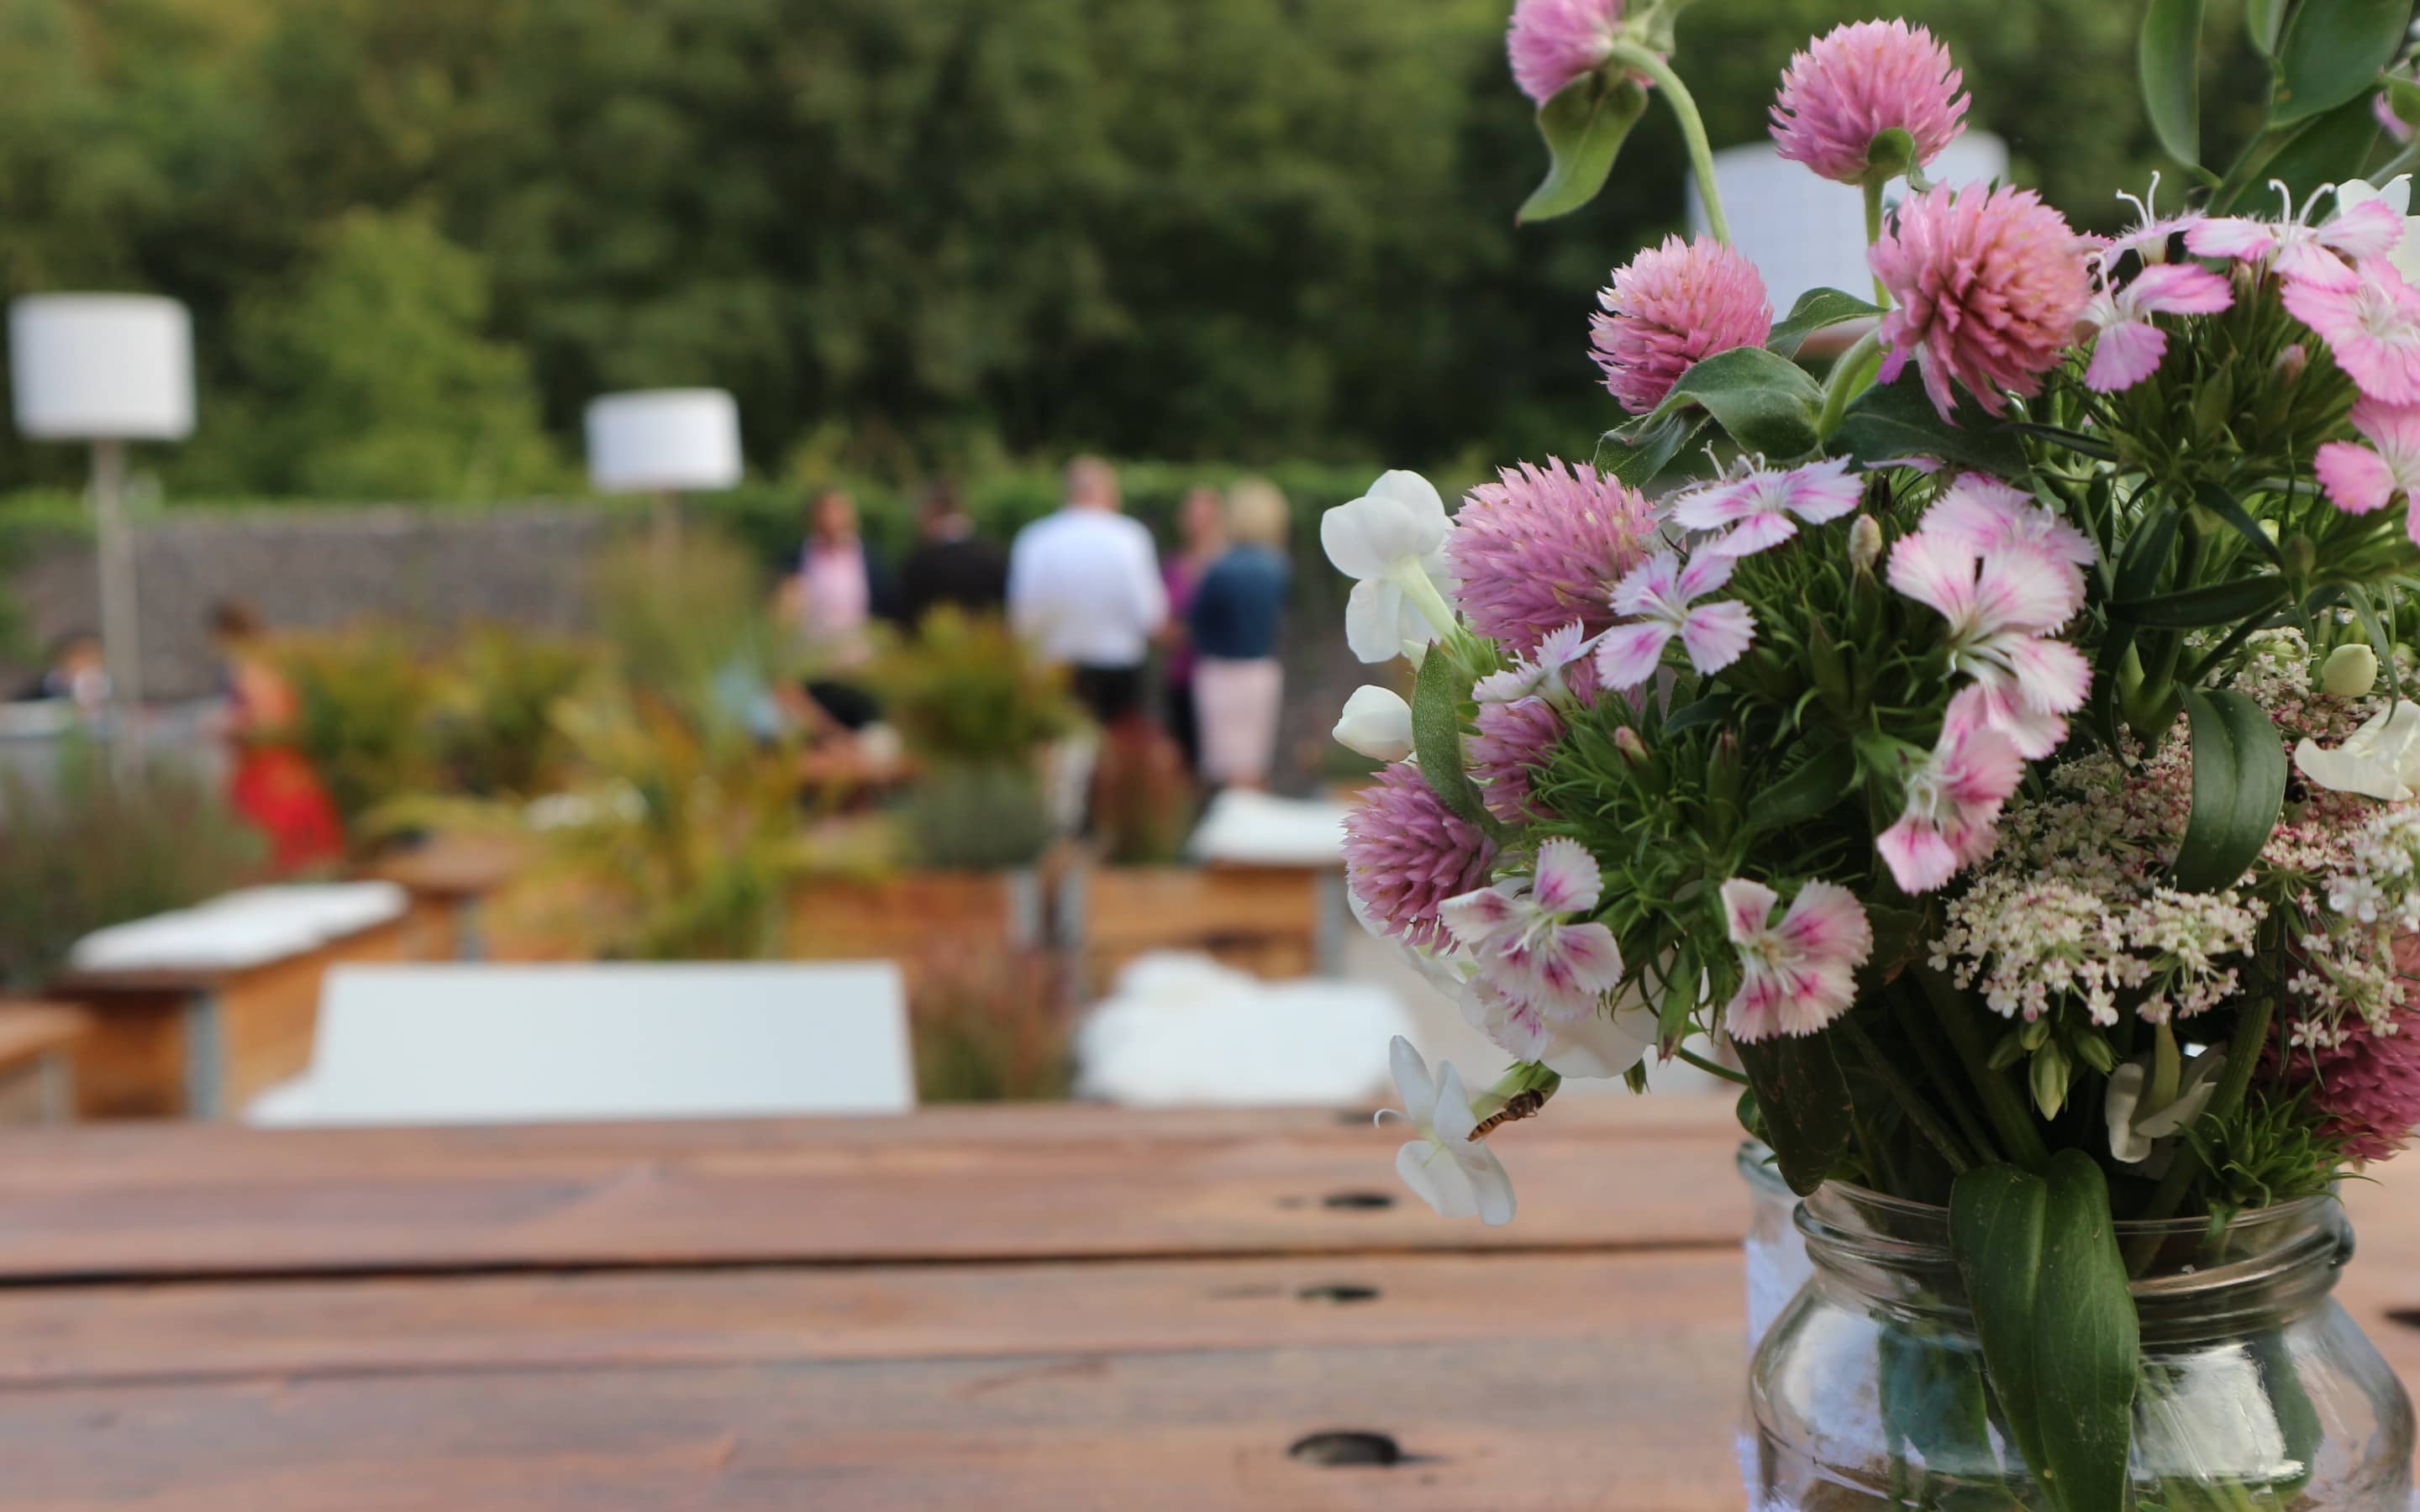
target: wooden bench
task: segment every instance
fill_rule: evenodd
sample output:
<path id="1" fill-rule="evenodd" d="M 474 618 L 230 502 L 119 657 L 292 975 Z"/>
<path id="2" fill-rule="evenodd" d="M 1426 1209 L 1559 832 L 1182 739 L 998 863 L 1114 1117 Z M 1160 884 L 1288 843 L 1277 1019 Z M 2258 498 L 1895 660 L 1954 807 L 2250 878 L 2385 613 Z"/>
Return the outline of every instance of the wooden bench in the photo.
<path id="1" fill-rule="evenodd" d="M 408 914 L 401 913 L 281 952 L 225 962 L 119 966 L 72 965 L 51 984 L 51 995 L 85 1008 L 94 1020 L 91 1040 L 79 1058 L 78 1104 L 85 1118 L 229 1117 L 260 1092 L 301 1072 L 310 1060 L 322 979 L 335 964 L 407 960 L 411 934 Z"/>
<path id="2" fill-rule="evenodd" d="M 0 1001 L 0 1122 L 57 1124 L 70 1121 L 75 1114 L 75 1056 L 93 1030 L 90 1015 L 71 1006 L 56 1003 Z"/>

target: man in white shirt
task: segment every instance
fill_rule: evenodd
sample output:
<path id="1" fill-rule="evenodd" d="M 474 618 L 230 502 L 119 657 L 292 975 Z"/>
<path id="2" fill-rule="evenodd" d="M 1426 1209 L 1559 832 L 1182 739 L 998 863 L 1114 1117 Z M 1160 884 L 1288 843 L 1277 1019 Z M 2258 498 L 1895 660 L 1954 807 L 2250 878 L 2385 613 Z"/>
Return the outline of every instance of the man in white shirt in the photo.
<path id="1" fill-rule="evenodd" d="M 1146 527 L 1120 513 L 1120 489 L 1114 470 L 1097 457 L 1078 457 L 1067 468 L 1063 508 L 1023 528 L 1012 546 L 1007 582 L 1007 605 L 1011 624 L 1047 660 L 1070 667 L 1073 690 L 1105 728 L 1138 712 L 1142 704 L 1142 673 L 1151 640 L 1167 620 L 1168 605 L 1152 538 Z"/>

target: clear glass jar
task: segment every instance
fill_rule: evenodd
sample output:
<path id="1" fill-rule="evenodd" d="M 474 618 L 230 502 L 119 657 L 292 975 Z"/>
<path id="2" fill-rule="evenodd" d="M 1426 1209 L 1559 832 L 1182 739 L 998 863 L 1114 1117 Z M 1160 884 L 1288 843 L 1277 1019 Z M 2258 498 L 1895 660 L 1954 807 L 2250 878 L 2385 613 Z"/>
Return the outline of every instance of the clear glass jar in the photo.
<path id="1" fill-rule="evenodd" d="M 1740 1147 L 1735 1163 L 1751 1196 L 1750 1226 L 1743 1242 L 1746 1288 L 1746 1351 L 1752 1358 L 1765 1335 L 1809 1278 L 1812 1268 L 1795 1221 L 1799 1201 L 1772 1162 L 1773 1150 L 1760 1140 L 1749 1139 Z"/>
<path id="2" fill-rule="evenodd" d="M 2411 1401 L 2385 1362 L 2330 1292 L 2352 1248 L 2350 1227 L 2333 1199 L 2317 1198 L 2244 1214 L 2212 1245 L 2205 1222 L 2118 1226 L 2121 1247 L 2149 1256 L 2135 1285 L 2145 1373 L 2134 1409 L 2133 1480 L 2142 1506 L 2170 1512 L 2299 1509 L 2303 1512 L 2408 1512 L 2415 1433 Z M 1748 1468 L 1751 1512 L 1863 1512 L 1877 1508 L 2055 1509 L 2026 1471 L 1984 1385 L 1980 1351 L 1948 1246 L 1947 1211 L 1835 1183 L 1819 1190 L 1797 1215 L 1815 1273 L 1765 1337 L 1751 1366 Z"/>

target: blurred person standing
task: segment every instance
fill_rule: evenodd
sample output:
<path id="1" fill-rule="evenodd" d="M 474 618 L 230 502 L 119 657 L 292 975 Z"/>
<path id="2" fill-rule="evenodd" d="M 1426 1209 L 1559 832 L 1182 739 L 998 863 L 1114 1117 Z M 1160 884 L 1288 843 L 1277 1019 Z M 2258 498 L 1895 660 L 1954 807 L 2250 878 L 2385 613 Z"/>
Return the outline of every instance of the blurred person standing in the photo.
<path id="1" fill-rule="evenodd" d="M 1188 490 L 1178 514 L 1179 548 L 1162 561 L 1162 579 L 1169 605 L 1169 622 L 1162 635 L 1168 646 L 1164 665 L 1170 730 L 1181 750 L 1187 772 L 1201 776 L 1201 743 L 1193 694 L 1195 652 L 1190 637 L 1189 617 L 1202 577 L 1227 548 L 1226 504 L 1216 488 L 1198 486 Z"/>
<path id="2" fill-rule="evenodd" d="M 1283 687 L 1282 668 L 1277 654 L 1291 574 L 1284 549 L 1289 535 L 1287 504 L 1280 490 L 1262 479 L 1246 479 L 1232 488 L 1225 512 L 1230 544 L 1201 578 L 1189 616 L 1191 643 L 1196 655 L 1193 691 L 1202 743 L 1201 776 L 1211 786 L 1265 787 L 1273 761 Z"/>
<path id="3" fill-rule="evenodd" d="M 1047 660 L 1070 668 L 1072 689 L 1099 723 L 1109 727 L 1129 719 L 1141 712 L 1144 667 L 1151 640 L 1168 620 L 1168 605 L 1150 532 L 1142 524 L 1122 515 L 1119 484 L 1113 468 L 1099 458 L 1086 456 L 1068 464 L 1063 507 L 1019 531 L 1010 555 L 1007 601 L 1011 624 Z"/>
<path id="4" fill-rule="evenodd" d="M 1002 547 L 978 533 L 954 485 L 943 479 L 929 487 L 919 506 L 920 543 L 902 562 L 898 577 L 899 618 L 912 630 L 933 608 L 948 605 L 971 615 L 998 613 L 1006 600 L 1009 555 Z"/>
<path id="5" fill-rule="evenodd" d="M 101 714 L 110 701 L 111 687 L 101 640 L 88 631 L 75 631 L 54 639 L 45 660 L 46 671 L 9 697 L 12 702 L 62 701 L 71 703 L 79 714 L 88 717 Z"/>
<path id="6" fill-rule="evenodd" d="M 211 634 L 222 661 L 222 683 L 227 701 L 224 730 L 231 748 L 230 804 L 238 812 L 269 839 L 273 871 L 286 874 L 343 859 L 345 847 L 340 818 L 318 774 L 292 738 L 302 709 L 299 696 L 270 653 L 266 630 L 257 613 L 241 601 L 226 600 L 214 607 L 210 618 Z"/>
<path id="7" fill-rule="evenodd" d="M 828 486 L 812 495 L 797 574 L 779 590 L 779 611 L 794 625 L 814 659 L 815 674 L 805 684 L 808 696 L 843 729 L 857 731 L 879 717 L 877 701 L 848 675 L 872 656 L 869 624 L 887 608 L 887 583 L 861 535 L 857 504 L 849 492 Z"/>

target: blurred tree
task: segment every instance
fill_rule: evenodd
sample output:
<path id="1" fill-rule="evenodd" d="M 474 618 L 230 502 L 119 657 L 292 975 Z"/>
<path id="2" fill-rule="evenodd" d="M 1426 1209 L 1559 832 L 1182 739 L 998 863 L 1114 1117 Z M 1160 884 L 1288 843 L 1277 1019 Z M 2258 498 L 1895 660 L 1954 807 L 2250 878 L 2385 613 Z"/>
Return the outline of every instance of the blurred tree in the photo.
<path id="1" fill-rule="evenodd" d="M 1510 214 L 1543 168 L 1532 124 L 1501 57 L 1506 0 L 0 0 L 0 279 L 8 292 L 102 283 L 162 288 L 195 307 L 208 440 L 182 457 L 180 487 L 458 494 L 525 486 L 519 420 L 484 438 L 460 428 L 465 396 L 516 392 L 502 348 L 518 348 L 558 443 L 571 442 L 584 400 L 605 388 L 710 381 L 737 392 L 752 456 L 894 475 L 1078 446 L 1172 458 L 1386 458 L 1446 467 L 1587 446 L 1614 414 L 1585 355 L 1585 319 L 1608 270 L 1680 221 L 1683 158 L 1668 119 L 1651 112 L 1614 191 L 1579 216 L 1516 232 Z M 2099 0 L 1931 0 L 1918 10 L 1965 65 L 1979 121 L 2012 140 L 2020 172 L 2083 221 L 2108 225 L 2114 187 L 2142 187 L 2152 159 L 2134 101 L 2132 38 L 2140 8 Z M 1757 137 L 1778 69 L 1809 34 L 1873 8 L 1838 0 L 1725 0 L 1684 16 L 1681 55 L 1720 144 Z M 73 464 L 18 451 L 0 452 L 0 483 Z M 274 445 L 214 434 L 280 419 Z M 297 406 L 323 379 L 339 393 Z"/>
<path id="2" fill-rule="evenodd" d="M 330 223 L 296 283 L 256 289 L 236 305 L 230 352 L 244 381 L 189 445 L 179 463 L 186 478 L 199 487 L 349 499 L 490 499 L 543 490 L 563 484 L 567 472 L 539 425 L 536 393 L 521 349 L 480 334 L 489 304 L 485 270 L 477 256 L 449 242 L 418 214 L 353 209 Z"/>

